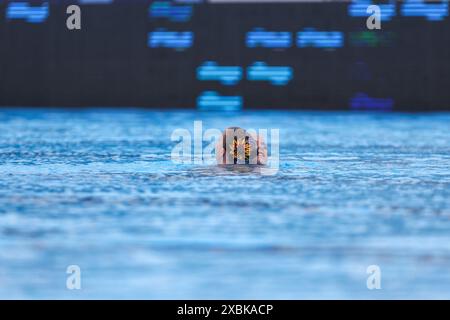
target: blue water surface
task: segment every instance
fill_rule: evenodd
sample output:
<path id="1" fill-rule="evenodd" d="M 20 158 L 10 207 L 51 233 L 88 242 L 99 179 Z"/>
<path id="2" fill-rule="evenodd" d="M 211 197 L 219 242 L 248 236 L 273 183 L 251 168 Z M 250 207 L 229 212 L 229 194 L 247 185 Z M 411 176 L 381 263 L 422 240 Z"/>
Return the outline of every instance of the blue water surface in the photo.
<path id="1" fill-rule="evenodd" d="M 297 112 L 200 113 L 192 111 L 97 110 L 4 109 L 0 111 L 0 298 L 60 298 L 69 299 L 92 298 L 189 299 L 203 298 L 266 299 L 341 298 L 347 299 L 450 298 L 450 114 L 388 114 Z M 176 143 L 171 141 L 172 130 L 184 128 L 192 132 L 194 120 L 203 120 L 203 129 L 237 126 L 252 128 L 280 129 L 280 170 L 274 176 L 265 176 L 256 171 L 247 172 L 228 170 L 205 164 L 176 164 L 171 161 L 171 152 Z M 66 269 L 70 264 L 81 267 L 81 290 L 66 289 Z M 381 269 L 381 289 L 368 290 L 366 268 L 375 264 Z"/>

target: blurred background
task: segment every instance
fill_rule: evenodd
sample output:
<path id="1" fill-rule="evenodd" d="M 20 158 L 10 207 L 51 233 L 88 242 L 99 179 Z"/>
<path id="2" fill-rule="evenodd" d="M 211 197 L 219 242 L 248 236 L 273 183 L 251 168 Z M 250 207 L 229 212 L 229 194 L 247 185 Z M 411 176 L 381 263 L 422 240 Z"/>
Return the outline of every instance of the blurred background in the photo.
<path id="1" fill-rule="evenodd" d="M 155 108 L 302 109 L 363 109 L 389 111 L 431 111 L 448 110 L 450 105 L 450 43 L 450 24 L 447 1 L 431 1 L 409 0 L 404 1 L 236 0 L 93 0 L 65 1 L 48 0 L 44 1 L 0 1 L 0 106 L 133 106 Z M 81 30 L 67 30 L 66 25 L 68 4 L 80 4 L 82 13 Z M 382 17 L 381 30 L 369 30 L 366 26 L 367 6 L 379 3 Z"/>

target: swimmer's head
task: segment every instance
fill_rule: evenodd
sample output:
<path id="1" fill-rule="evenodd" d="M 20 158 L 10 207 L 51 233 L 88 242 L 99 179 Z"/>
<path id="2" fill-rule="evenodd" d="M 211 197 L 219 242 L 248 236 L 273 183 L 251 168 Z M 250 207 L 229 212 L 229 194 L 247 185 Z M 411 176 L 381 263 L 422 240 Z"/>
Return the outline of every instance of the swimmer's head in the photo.
<path id="1" fill-rule="evenodd" d="M 224 131 L 216 146 L 216 155 L 217 163 L 221 165 L 244 164 L 261 165 L 267 163 L 267 149 L 265 143 L 262 138 L 243 129 L 238 127 L 230 127 Z"/>

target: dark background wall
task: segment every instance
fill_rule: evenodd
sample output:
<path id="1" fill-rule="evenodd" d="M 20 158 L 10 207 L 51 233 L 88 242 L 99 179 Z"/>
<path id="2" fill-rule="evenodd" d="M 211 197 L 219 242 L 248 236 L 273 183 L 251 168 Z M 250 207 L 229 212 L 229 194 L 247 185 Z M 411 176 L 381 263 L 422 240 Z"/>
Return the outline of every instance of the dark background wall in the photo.
<path id="1" fill-rule="evenodd" d="M 25 21 L 6 19 L 6 11 L 9 1 L 2 1 L 0 5 L 0 106 L 135 106 L 165 108 L 177 107 L 195 108 L 197 98 L 202 92 L 212 90 L 224 95 L 243 96 L 245 108 L 296 108 L 349 109 L 351 99 L 360 92 L 377 99 L 391 99 L 394 104 L 393 110 L 405 111 L 450 110 L 450 25 L 448 17 L 441 21 L 429 21 L 422 17 L 405 17 L 400 15 L 400 3 L 397 4 L 397 14 L 391 21 L 382 23 L 382 30 L 372 31 L 392 40 L 375 47 L 358 47 L 350 42 L 350 33 L 367 31 L 365 18 L 349 17 L 347 3 L 217 4 L 202 3 L 193 5 L 193 15 L 188 22 L 176 22 L 148 17 L 150 1 L 117 2 L 106 5 L 82 5 L 82 30 L 70 32 L 66 27 L 66 4 L 51 2 L 50 15 L 45 22 L 32 24 Z M 233 65 L 245 68 L 256 61 L 264 61 L 271 65 L 292 66 L 295 77 L 285 86 L 275 86 L 266 82 L 254 82 L 244 79 L 234 86 L 225 86 L 216 82 L 196 80 L 196 70 L 205 60 L 213 60 L 222 65 Z M 321 30 L 341 31 L 345 36 L 344 47 L 330 50 L 319 48 L 298 48 L 295 44 L 289 49 L 247 48 L 245 41 L 247 32 L 257 27 L 275 31 L 289 31 L 294 34 L 305 28 L 312 27 Z M 182 51 L 166 48 L 149 48 L 147 44 L 148 33 L 160 27 L 176 31 L 192 31 L 195 37 L 193 46 Z"/>

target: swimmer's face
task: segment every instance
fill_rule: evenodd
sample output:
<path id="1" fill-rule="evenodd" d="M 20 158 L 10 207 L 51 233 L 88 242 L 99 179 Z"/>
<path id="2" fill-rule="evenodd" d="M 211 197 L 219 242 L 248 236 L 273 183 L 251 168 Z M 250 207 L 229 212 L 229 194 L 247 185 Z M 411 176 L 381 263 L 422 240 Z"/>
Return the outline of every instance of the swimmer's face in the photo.
<path id="1" fill-rule="evenodd" d="M 241 138 L 235 137 L 229 145 L 227 145 L 226 151 L 230 154 L 232 158 L 234 163 L 241 162 L 250 163 L 251 155 L 252 151 L 255 151 L 257 148 L 256 142 L 250 137 L 245 137 Z"/>
<path id="2" fill-rule="evenodd" d="M 255 136 L 250 134 L 243 129 L 237 127 L 233 127 L 225 130 L 216 147 L 216 156 L 218 164 L 223 164 L 227 165 L 232 164 L 264 164 L 265 162 L 264 156 L 265 152 L 265 144 L 263 145 Z"/>

